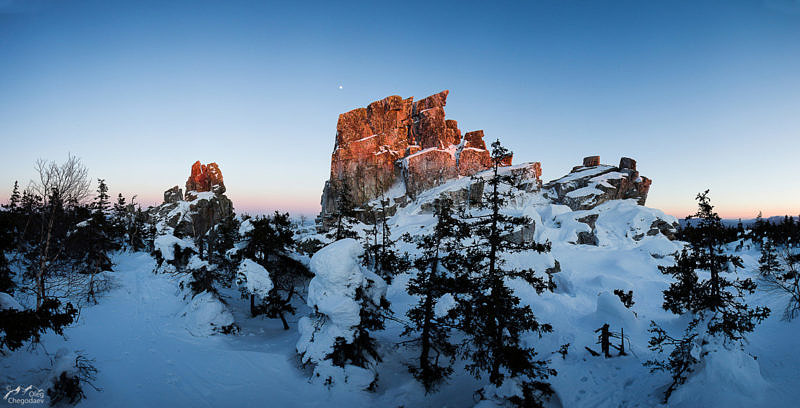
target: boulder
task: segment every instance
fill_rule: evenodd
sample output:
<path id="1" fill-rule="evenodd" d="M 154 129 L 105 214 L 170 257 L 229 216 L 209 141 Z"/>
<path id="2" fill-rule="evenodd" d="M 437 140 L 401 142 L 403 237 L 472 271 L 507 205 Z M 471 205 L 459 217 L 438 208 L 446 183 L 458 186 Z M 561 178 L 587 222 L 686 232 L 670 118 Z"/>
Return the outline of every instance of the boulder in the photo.
<path id="1" fill-rule="evenodd" d="M 177 185 L 164 192 L 164 203 L 175 203 L 183 200 L 183 191 Z"/>

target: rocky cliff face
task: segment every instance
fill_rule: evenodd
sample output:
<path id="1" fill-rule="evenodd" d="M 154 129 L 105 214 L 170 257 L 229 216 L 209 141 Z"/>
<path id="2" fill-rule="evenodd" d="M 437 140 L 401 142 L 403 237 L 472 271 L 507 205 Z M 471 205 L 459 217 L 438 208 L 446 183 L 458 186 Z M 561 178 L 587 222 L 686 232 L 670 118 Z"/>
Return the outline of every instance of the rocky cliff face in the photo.
<path id="1" fill-rule="evenodd" d="M 619 166 L 601 165 L 599 156 L 591 156 L 583 159 L 583 165 L 574 167 L 568 175 L 548 183 L 544 187 L 545 195 L 556 203 L 567 205 L 573 210 L 587 210 L 611 200 L 624 199 L 635 199 L 639 205 L 644 205 L 652 181 L 646 177 L 642 177 L 636 169 L 636 160 L 625 157 L 620 159 Z"/>
<path id="2" fill-rule="evenodd" d="M 465 133 L 464 138 L 455 120 L 446 119 L 444 110 L 449 90 L 415 101 L 411 98 L 404 98 L 394 95 L 372 103 L 365 108 L 360 108 L 341 114 L 338 120 L 335 144 L 331 162 L 331 173 L 322 195 L 322 219 L 336 211 L 336 190 L 343 188 L 349 189 L 355 205 L 362 205 L 374 199 L 388 194 L 395 198 L 414 199 L 422 192 L 452 179 L 473 175 L 491 167 L 490 153 L 483 139 L 484 135 L 482 130 Z M 510 160 L 505 165 L 512 165 Z"/>
<path id="3" fill-rule="evenodd" d="M 156 219 L 157 231 L 159 235 L 168 232 L 179 238 L 187 237 L 196 238 L 203 236 L 212 226 L 233 214 L 233 206 L 231 200 L 224 195 L 225 188 L 221 171 L 216 163 L 204 165 L 198 161 L 192 166 L 190 176 L 186 183 L 187 190 L 185 196 L 179 186 L 175 186 L 164 192 L 164 203 L 152 210 L 152 216 Z"/>

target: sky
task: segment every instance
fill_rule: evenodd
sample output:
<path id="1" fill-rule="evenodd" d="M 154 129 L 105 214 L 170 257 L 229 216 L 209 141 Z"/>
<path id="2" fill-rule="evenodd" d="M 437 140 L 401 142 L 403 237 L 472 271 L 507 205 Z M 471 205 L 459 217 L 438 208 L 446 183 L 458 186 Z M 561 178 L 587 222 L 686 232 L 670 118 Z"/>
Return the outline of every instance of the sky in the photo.
<path id="1" fill-rule="evenodd" d="M 549 1 L 357 2 L 0 0 L 0 138 L 1 144 L 0 201 L 6 200 L 16 179 L 24 186 L 33 176 L 37 158 L 63 162 L 70 153 L 80 157 L 93 178 L 105 178 L 112 194 L 135 195 L 141 204 L 160 204 L 164 189 L 184 184 L 194 161 L 218 162 L 237 212 L 257 213 L 278 210 L 311 215 L 318 212 L 322 187 L 328 177 L 338 115 L 390 95 L 421 98 L 448 88 L 447 118 L 457 119 L 462 132 L 484 128 L 487 140 L 499 139 L 514 152 L 515 162 L 541 161 L 545 181 L 563 176 L 585 156 L 600 155 L 602 163 L 617 164 L 621 156 L 636 158 L 641 174 L 654 180 L 646 204 L 681 218 L 696 210 L 695 195 L 707 188 L 719 214 L 728 218 L 800 214 L 800 0 L 734 1 Z"/>

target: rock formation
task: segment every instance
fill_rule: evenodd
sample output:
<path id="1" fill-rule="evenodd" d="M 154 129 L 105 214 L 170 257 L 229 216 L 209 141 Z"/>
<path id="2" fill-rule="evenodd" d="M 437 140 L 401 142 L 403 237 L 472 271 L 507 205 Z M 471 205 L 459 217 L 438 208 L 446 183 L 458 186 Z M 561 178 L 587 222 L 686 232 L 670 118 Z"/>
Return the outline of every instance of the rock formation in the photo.
<path id="1" fill-rule="evenodd" d="M 222 174 L 217 164 L 213 162 L 203 166 L 200 161 L 196 161 L 192 166 L 190 175 L 186 183 L 186 192 L 192 191 L 201 192 L 212 191 L 218 194 L 223 194 L 225 191 Z"/>
<path id="2" fill-rule="evenodd" d="M 640 176 L 636 168 L 636 160 L 625 157 L 621 158 L 619 166 L 601 165 L 599 156 L 591 156 L 583 159 L 583 165 L 574 167 L 569 174 L 559 179 L 547 183 L 544 187 L 546 195 L 555 202 L 569 206 L 573 210 L 583 210 L 590 209 L 610 200 L 621 199 L 636 199 L 639 205 L 644 205 L 652 181 L 645 177 Z"/>
<path id="3" fill-rule="evenodd" d="M 462 141 L 462 134 L 455 120 L 446 119 L 444 109 L 449 91 L 444 91 L 414 102 L 413 98 L 403 98 L 396 95 L 371 103 L 365 108 L 355 109 L 339 115 L 334 150 L 332 155 L 330 179 L 326 183 L 322 198 L 322 219 L 336 211 L 336 189 L 345 188 L 349 190 L 355 205 L 362 205 L 391 192 L 394 198 L 405 197 L 413 199 L 426 190 L 455 178 L 473 175 L 491 167 L 491 158 L 481 130 L 466 133 Z M 504 165 L 511 165 L 510 157 Z"/>
<path id="4" fill-rule="evenodd" d="M 152 210 L 152 215 L 156 220 L 159 234 L 168 230 L 178 238 L 188 237 L 198 238 L 206 234 L 212 226 L 224 219 L 233 215 L 233 206 L 231 200 L 224 195 L 225 189 L 221 172 L 216 162 L 204 166 L 198 161 L 192 165 L 190 176 L 186 183 L 186 191 L 185 196 L 179 186 L 175 186 L 164 192 L 164 203 Z"/>

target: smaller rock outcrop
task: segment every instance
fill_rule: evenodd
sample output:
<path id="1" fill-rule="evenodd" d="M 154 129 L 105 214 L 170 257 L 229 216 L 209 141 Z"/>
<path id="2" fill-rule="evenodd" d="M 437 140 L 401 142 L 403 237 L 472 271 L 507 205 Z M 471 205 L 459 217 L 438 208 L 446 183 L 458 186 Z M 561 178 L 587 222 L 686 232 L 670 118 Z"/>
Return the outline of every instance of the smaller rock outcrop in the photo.
<path id="1" fill-rule="evenodd" d="M 556 203 L 567 205 L 573 210 L 584 210 L 593 208 L 607 201 L 619 199 L 636 199 L 639 205 L 644 205 L 652 181 L 646 177 L 642 177 L 636 169 L 636 160 L 625 157 L 621 158 L 619 166 L 601 165 L 599 156 L 590 156 L 583 159 L 583 165 L 574 167 L 568 175 L 548 183 L 544 186 L 545 194 Z"/>
<path id="2" fill-rule="evenodd" d="M 176 185 L 170 189 L 164 192 L 164 203 L 175 203 L 184 199 L 183 190 Z"/>
<path id="3" fill-rule="evenodd" d="M 198 161 L 193 164 L 190 176 L 186 183 L 187 190 L 185 194 L 177 185 L 164 192 L 164 203 L 152 209 L 151 216 L 155 218 L 159 235 L 168 233 L 180 238 L 187 237 L 198 238 L 204 235 L 217 223 L 224 219 L 233 215 L 233 205 L 231 200 L 224 195 L 225 189 L 221 172 L 216 162 L 204 166 Z"/>

